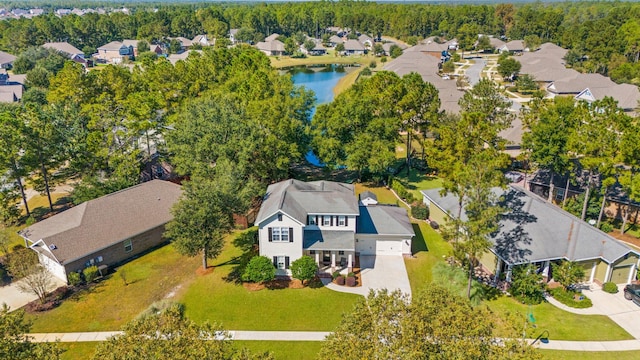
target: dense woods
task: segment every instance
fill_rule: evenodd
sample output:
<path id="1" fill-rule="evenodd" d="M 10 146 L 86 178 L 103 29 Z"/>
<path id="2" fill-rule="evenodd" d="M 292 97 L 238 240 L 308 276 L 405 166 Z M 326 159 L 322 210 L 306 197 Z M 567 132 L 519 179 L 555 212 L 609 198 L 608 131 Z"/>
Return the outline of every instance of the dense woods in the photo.
<path id="1" fill-rule="evenodd" d="M 0 22 L 0 49 L 18 54 L 30 47 L 53 41 L 67 41 L 88 54 L 94 53 L 96 48 L 113 40 L 140 39 L 155 42 L 171 36 L 192 37 L 203 32 L 217 38 L 227 36 L 229 29 L 240 29 L 241 40 L 257 42 L 272 33 L 290 36 L 300 32 L 319 37 L 331 26 L 347 27 L 375 36 L 385 35 L 403 39 L 411 43 L 431 35 L 447 38 L 457 37 L 462 44 L 470 40 L 472 44 L 478 34 L 505 36 L 510 39 L 533 39 L 535 34 L 541 42 L 550 41 L 572 50 L 568 59 L 569 64 L 591 72 L 610 74 L 615 81 L 629 82 L 639 74 L 638 60 L 640 55 L 640 5 L 632 2 L 579 2 L 481 5 L 381 4 L 357 1 L 322 2 L 237 4 L 158 5 L 157 11 L 151 11 L 151 5 L 139 4 L 131 9 L 131 15 L 120 12 L 105 14 L 70 15 L 58 17 L 51 13 L 31 19 L 17 19 Z"/>

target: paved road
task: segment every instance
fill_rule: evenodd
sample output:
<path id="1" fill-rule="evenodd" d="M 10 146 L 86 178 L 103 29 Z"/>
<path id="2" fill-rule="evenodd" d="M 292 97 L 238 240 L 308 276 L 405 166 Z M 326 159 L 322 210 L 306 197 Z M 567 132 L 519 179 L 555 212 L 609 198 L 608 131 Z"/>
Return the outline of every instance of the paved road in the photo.
<path id="1" fill-rule="evenodd" d="M 473 86 L 479 82 L 481 77 L 481 73 L 487 63 L 485 59 L 475 58 L 477 59 L 472 59 L 476 62 L 466 69 L 465 75 L 467 76 L 470 85 Z"/>

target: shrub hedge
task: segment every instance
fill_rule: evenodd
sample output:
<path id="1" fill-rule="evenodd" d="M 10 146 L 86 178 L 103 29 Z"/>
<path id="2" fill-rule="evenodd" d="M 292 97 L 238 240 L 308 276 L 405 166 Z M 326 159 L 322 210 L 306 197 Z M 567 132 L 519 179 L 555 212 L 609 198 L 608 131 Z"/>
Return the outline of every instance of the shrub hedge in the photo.
<path id="1" fill-rule="evenodd" d="M 81 275 L 77 272 L 70 272 L 68 275 L 68 280 L 70 285 L 74 286 L 78 285 L 82 282 Z"/>
<path id="2" fill-rule="evenodd" d="M 92 266 L 88 267 L 83 270 L 83 274 L 86 282 L 89 283 L 93 281 L 97 278 L 99 274 L 97 266 Z"/>
<path id="3" fill-rule="evenodd" d="M 395 191 L 398 196 L 406 201 L 406 202 L 411 203 L 415 202 L 416 200 L 412 193 L 405 188 L 403 184 L 399 181 L 391 177 L 390 177 L 389 181 L 390 183 L 390 187 Z"/>
<path id="4" fill-rule="evenodd" d="M 577 308 L 588 308 L 592 306 L 592 301 L 587 297 L 583 294 L 578 292 L 568 291 L 560 287 L 553 289 L 549 289 L 549 292 L 553 298 L 565 305 L 570 307 Z M 576 295 L 580 296 L 582 300 L 575 300 Z"/>
<path id="5" fill-rule="evenodd" d="M 616 284 L 612 282 L 607 282 L 603 284 L 602 289 L 604 291 L 608 293 L 614 294 L 618 292 L 618 288 Z"/>
<path id="6" fill-rule="evenodd" d="M 428 219 L 429 215 L 429 209 L 424 203 L 420 202 L 419 203 L 413 204 L 411 207 L 411 213 L 413 217 L 417 219 L 424 220 Z"/>

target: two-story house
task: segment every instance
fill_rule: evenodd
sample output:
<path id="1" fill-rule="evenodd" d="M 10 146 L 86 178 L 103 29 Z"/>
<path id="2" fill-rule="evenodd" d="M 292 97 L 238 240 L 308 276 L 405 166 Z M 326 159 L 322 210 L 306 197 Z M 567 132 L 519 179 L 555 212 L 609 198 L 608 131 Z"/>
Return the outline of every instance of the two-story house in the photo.
<path id="1" fill-rule="evenodd" d="M 379 205 L 372 203 L 368 206 L 360 205 L 356 197 L 354 185 L 327 181 L 306 182 L 290 179 L 269 186 L 255 222 L 259 229 L 260 255 L 266 256 L 272 259 L 278 275 L 290 274 L 289 267 L 291 263 L 304 255 L 312 256 L 321 268 L 350 272 L 358 255 L 396 255 L 411 254 L 411 241 L 414 233 L 406 211 L 396 206 Z"/>

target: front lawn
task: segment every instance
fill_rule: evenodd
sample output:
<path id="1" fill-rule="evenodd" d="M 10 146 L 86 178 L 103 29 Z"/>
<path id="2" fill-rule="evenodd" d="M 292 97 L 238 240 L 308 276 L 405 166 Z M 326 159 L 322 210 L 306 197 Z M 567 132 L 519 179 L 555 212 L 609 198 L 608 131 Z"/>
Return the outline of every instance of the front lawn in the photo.
<path id="1" fill-rule="evenodd" d="M 195 271 L 200 263 L 200 257 L 189 258 L 179 255 L 171 245 L 167 245 L 138 258 L 118 268 L 116 273 L 110 275 L 105 279 L 88 290 L 80 293 L 74 298 L 65 300 L 59 307 L 47 312 L 36 314 L 31 314 L 27 316 L 33 323 L 32 332 L 67 332 L 90 331 L 111 331 L 120 329 L 123 325 L 134 318 L 151 304 L 168 296 L 178 290 L 178 286 L 187 283 L 196 276 Z M 125 285 L 119 273 L 125 272 L 128 285 Z"/>
<path id="2" fill-rule="evenodd" d="M 246 348 L 250 350 L 252 354 L 257 354 L 267 352 L 271 352 L 276 360 L 305 360 L 316 359 L 319 352 L 324 342 L 316 341 L 234 341 L 234 345 L 238 348 Z"/>
<path id="3" fill-rule="evenodd" d="M 336 292 L 323 287 L 319 288 L 288 289 L 249 291 L 239 284 L 225 280 L 237 263 L 236 258 L 242 252 L 229 241 L 220 259 L 214 261 L 215 268 L 212 273 L 198 278 L 189 286 L 180 301 L 185 304 L 187 316 L 197 322 L 207 321 L 220 324 L 226 329 L 233 330 L 329 331 L 334 329 L 339 323 L 342 313 L 351 309 L 362 296 Z"/>
<path id="4" fill-rule="evenodd" d="M 524 320 L 531 311 L 535 320 L 536 328 L 534 332 L 536 336 L 540 333 L 545 330 L 549 331 L 549 339 L 560 340 L 589 341 L 602 341 L 625 340 L 633 339 L 633 337 L 606 316 L 600 315 L 579 315 L 567 312 L 547 303 L 531 306 L 522 304 L 510 297 L 503 296 L 493 300 L 485 302 L 490 309 L 499 314 L 517 314 Z"/>

